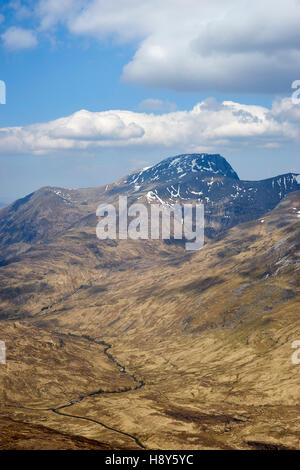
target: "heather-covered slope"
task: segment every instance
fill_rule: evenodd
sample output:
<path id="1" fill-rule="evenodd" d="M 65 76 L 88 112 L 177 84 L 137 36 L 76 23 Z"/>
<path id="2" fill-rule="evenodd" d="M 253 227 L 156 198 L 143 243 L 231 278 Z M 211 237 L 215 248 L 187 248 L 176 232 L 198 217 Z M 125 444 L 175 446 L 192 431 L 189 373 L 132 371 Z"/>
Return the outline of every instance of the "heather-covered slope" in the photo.
<path id="1" fill-rule="evenodd" d="M 12 356 L 5 369 L 0 369 L 1 381 L 5 380 L 5 400 L 1 402 L 0 413 L 19 420 L 90 438 L 113 446 L 140 447 L 133 437 L 146 448 L 245 448 L 299 448 L 299 366 L 291 363 L 292 343 L 300 338 L 299 305 L 299 243 L 300 207 L 299 192 L 294 192 L 282 200 L 278 206 L 266 216 L 234 227 L 192 254 L 164 243 L 123 241 L 111 246 L 101 246 L 100 260 L 112 263 L 108 266 L 102 265 L 99 270 L 100 277 L 91 276 L 91 284 L 86 283 L 84 289 L 70 289 L 69 295 L 59 296 L 55 274 L 49 277 L 53 290 L 51 296 L 33 295 L 23 303 L 23 321 L 14 327 L 9 318 L 1 324 L 3 334 L 12 338 Z M 132 379 L 119 368 L 110 369 L 110 378 L 103 375 L 102 368 L 85 367 L 92 354 L 97 362 L 106 361 L 102 347 L 94 341 L 112 343 L 111 353 L 127 371 L 145 384 L 142 388 L 115 394 L 110 393 L 92 396 L 79 402 L 75 400 L 98 381 L 103 389 L 118 390 L 120 377 L 132 383 Z M 71 277 L 76 265 L 69 262 L 77 249 L 79 263 L 84 264 L 79 250 L 90 243 L 91 229 L 82 227 L 80 234 L 70 233 L 58 238 L 61 248 L 68 246 L 70 251 L 60 257 L 59 266 L 51 265 L 52 271 L 64 269 Z M 71 397 L 75 402 L 64 411 L 78 418 L 37 410 L 65 404 Z M 61 358 L 60 368 L 53 367 L 55 378 L 52 384 L 47 374 L 53 366 L 42 359 L 47 353 L 51 362 Z M 12 274 L 14 269 L 23 270 L 25 256 L 20 261 L 1 268 Z M 18 316 L 16 304 L 8 301 L 5 308 L 14 319 Z M 49 335 L 55 335 L 59 351 L 49 349 Z M 40 251 L 36 265 L 32 265 L 32 276 L 36 276 L 43 256 Z M 31 354 L 32 336 L 40 349 L 38 354 Z M 32 335 L 24 335 L 23 328 L 34 328 Z M 72 373 L 81 362 L 80 377 Z M 100 421 L 114 430 L 109 430 L 94 421 Z M 68 354 L 75 354 L 74 363 L 68 359 Z M 74 347 L 82 359 L 77 361 Z M 19 409 L 20 405 L 36 410 Z M 30 274 L 30 264 L 27 259 L 27 269 Z M 140 251 L 140 258 L 132 256 Z M 50 303 L 50 296 L 58 301 Z M 66 357 L 66 368 L 62 367 Z M 26 382 L 26 388 L 19 385 Z"/>

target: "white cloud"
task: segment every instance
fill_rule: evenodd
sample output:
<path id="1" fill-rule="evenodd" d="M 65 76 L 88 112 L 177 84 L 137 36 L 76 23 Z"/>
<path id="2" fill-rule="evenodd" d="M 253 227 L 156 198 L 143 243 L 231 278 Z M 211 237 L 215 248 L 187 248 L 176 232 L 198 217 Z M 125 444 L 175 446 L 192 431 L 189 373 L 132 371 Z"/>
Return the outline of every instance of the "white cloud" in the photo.
<path id="1" fill-rule="evenodd" d="M 294 104 L 292 99 L 288 98 L 284 98 L 283 100 L 277 101 L 273 103 L 273 114 L 277 121 L 284 122 L 287 120 L 296 124 L 300 122 L 300 104 L 295 103 Z"/>
<path id="2" fill-rule="evenodd" d="M 156 99 L 152 98 L 148 98 L 143 100 L 143 101 L 139 103 L 139 109 L 143 111 L 152 111 L 156 112 L 171 111 L 175 111 L 177 107 L 176 104 L 165 100 Z"/>
<path id="3" fill-rule="evenodd" d="M 139 138 L 143 136 L 144 132 L 143 128 L 139 126 L 136 122 L 126 122 L 118 112 L 110 111 L 95 113 L 90 112 L 85 110 L 81 110 L 68 117 L 56 120 L 48 124 L 44 125 L 48 134 L 51 139 L 63 139 L 87 141 L 93 140 L 98 142 L 107 141 L 121 141 L 133 138 Z"/>
<path id="4" fill-rule="evenodd" d="M 13 50 L 17 50 L 31 48 L 35 47 L 37 44 L 37 39 L 35 33 L 31 30 L 24 29 L 19 27 L 10 27 L 1 35 L 4 45 L 8 49 Z"/>
<path id="5" fill-rule="evenodd" d="M 161 114 L 115 110 L 99 112 L 79 111 L 69 116 L 45 123 L 37 124 L 21 127 L 9 127 L 0 129 L 0 154 L 46 154 L 71 150 L 93 150 L 100 148 L 137 146 L 143 148 L 154 146 L 175 148 L 179 151 L 197 151 L 212 150 L 220 152 L 224 149 L 249 147 L 254 148 L 274 148 L 289 143 L 300 142 L 300 117 L 299 106 L 292 103 L 291 98 L 276 102 L 271 109 L 259 106 L 248 105 L 227 101 L 220 103 L 211 98 L 198 103 L 191 111 L 178 111 Z"/>
<path id="6" fill-rule="evenodd" d="M 41 22 L 39 30 L 47 30 L 56 26 L 57 23 L 64 23 L 68 24 L 74 21 L 78 16 L 83 11 L 84 7 L 89 5 L 89 1 L 79 0 L 39 0 L 35 8 L 35 14 L 40 18 Z"/>
<path id="7" fill-rule="evenodd" d="M 111 2 L 104 0 L 40 0 L 36 12 L 40 19 L 42 29 L 51 28 L 61 21 L 75 35 L 93 36 L 100 39 L 112 37 L 121 42 L 135 41 L 138 47 L 132 60 L 124 67 L 123 79 L 135 83 L 141 83 L 156 87 L 164 87 L 182 91 L 191 90 L 207 91 L 262 92 L 266 93 L 287 92 L 292 81 L 300 77 L 300 30 L 299 26 L 300 8 L 299 0 L 231 0 L 163 0 L 125 0 L 115 0 Z"/>
<path id="8" fill-rule="evenodd" d="M 19 21 L 26 20 L 32 16 L 32 10 L 30 7 L 30 2 L 29 5 L 26 1 L 27 4 L 22 4 L 23 0 L 11 0 L 7 6 L 13 10 L 14 10 L 14 14 L 16 19 Z"/>

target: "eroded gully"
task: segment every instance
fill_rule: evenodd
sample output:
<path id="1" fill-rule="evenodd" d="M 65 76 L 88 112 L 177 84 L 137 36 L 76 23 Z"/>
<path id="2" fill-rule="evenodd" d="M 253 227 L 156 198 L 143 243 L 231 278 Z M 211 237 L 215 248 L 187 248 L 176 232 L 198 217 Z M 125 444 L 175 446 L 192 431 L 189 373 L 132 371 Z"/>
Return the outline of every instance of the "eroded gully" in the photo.
<path id="1" fill-rule="evenodd" d="M 119 363 L 109 351 L 112 346 L 104 341 L 98 341 L 91 339 L 88 340 L 103 346 L 105 346 L 104 353 L 108 358 L 111 361 L 119 368 L 120 372 L 128 375 L 137 385 L 133 387 L 127 387 L 120 390 L 116 390 L 108 391 L 101 389 L 88 393 L 57 407 L 43 408 L 33 408 L 20 405 L 18 406 L 12 406 L 13 408 L 24 409 L 34 411 L 48 411 L 66 417 L 88 421 L 99 425 L 106 429 L 127 437 L 133 440 L 140 448 L 144 449 L 147 447 L 134 435 L 114 428 L 98 420 L 92 418 L 70 414 L 62 411 L 75 405 L 83 401 L 84 399 L 103 394 L 120 394 L 138 390 L 145 386 L 145 382 L 143 380 L 137 379 L 134 375 L 129 373 L 123 365 Z"/>
<path id="2" fill-rule="evenodd" d="M 135 436 L 107 425 L 100 421 L 87 417 L 70 414 L 62 411 L 75 405 L 83 401 L 84 399 L 103 394 L 120 394 L 138 390 L 145 386 L 145 382 L 143 380 L 137 379 L 134 375 L 129 373 L 123 365 L 119 363 L 115 357 L 108 351 L 113 346 L 103 341 L 96 341 L 89 337 L 89 341 L 100 345 L 105 346 L 104 353 L 112 363 L 118 367 L 120 372 L 128 375 L 136 384 L 134 387 L 128 387 L 118 390 L 106 391 L 101 389 L 81 396 L 61 406 L 48 408 L 33 408 L 22 406 L 14 406 L 14 408 L 25 409 L 33 411 L 49 411 L 67 417 L 88 421 L 99 425 L 106 429 L 127 437 L 133 440 L 140 448 L 144 449 L 146 448 L 139 439 Z M 52 308 L 63 302 L 67 299 L 76 294 L 85 287 L 90 287 L 97 282 L 99 282 L 99 278 L 94 281 L 92 281 L 86 286 L 82 286 L 47 307 L 41 309 L 40 313 L 44 313 L 44 311 Z M 110 271 L 106 274 L 106 278 L 109 277 Z M 81 338 L 78 335 L 72 335 L 79 338 Z M 57 334 L 61 336 L 61 334 L 55 333 Z"/>

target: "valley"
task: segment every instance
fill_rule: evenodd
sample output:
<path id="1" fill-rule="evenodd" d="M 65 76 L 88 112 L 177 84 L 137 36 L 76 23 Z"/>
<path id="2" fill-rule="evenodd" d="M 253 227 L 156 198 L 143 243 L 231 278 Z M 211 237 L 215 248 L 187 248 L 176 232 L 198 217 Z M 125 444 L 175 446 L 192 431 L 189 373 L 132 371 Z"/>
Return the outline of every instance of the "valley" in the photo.
<path id="1" fill-rule="evenodd" d="M 0 448 L 209 449 L 300 449 L 300 386 L 299 367 L 291 362 L 292 342 L 300 338 L 299 297 L 299 264 L 300 188 L 295 174 L 278 186 L 269 182 L 256 184 L 263 187 L 260 198 L 241 205 L 241 199 L 229 196 L 239 178 L 231 168 L 217 158 L 190 156 L 185 155 L 174 163 L 175 157 L 155 168 L 143 170 L 107 187 L 81 190 L 42 189 L 0 212 L 1 244 L 0 289 L 0 339 L 6 342 L 7 360 L 0 368 L 0 427 L 7 431 L 0 435 Z M 146 202 L 150 191 L 169 204 L 168 189 L 178 181 L 178 168 L 186 172 L 186 189 L 172 201 L 187 197 L 187 191 L 202 192 L 212 200 L 206 207 L 206 243 L 200 251 L 189 252 L 172 240 L 97 240 L 95 233 L 97 204 L 104 200 L 113 204 L 120 193 Z M 214 193 L 206 183 L 217 176 L 230 193 Z"/>

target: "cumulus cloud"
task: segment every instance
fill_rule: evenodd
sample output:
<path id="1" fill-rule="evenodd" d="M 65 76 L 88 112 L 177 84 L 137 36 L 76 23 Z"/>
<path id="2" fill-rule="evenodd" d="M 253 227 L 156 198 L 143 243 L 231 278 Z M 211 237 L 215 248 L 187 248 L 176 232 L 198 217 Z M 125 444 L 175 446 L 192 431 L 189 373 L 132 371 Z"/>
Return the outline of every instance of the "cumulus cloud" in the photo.
<path id="1" fill-rule="evenodd" d="M 85 6 L 90 7 L 90 1 L 80 0 L 39 0 L 34 10 L 36 16 L 40 18 L 40 31 L 47 30 L 54 27 L 59 23 L 65 23 L 70 26 L 74 20 L 75 21 L 78 16 L 83 11 Z"/>
<path id="2" fill-rule="evenodd" d="M 171 112 L 160 114 L 122 110 L 114 110 L 99 112 L 79 111 L 69 116 L 45 123 L 36 124 L 22 127 L 9 127 L 0 129 L 0 154 L 47 154 L 55 152 L 78 150 L 94 150 L 100 147 L 119 147 L 138 146 L 142 148 L 154 146 L 165 147 L 175 147 L 180 151 L 201 151 L 208 150 L 221 151 L 227 148 L 241 148 L 245 146 L 255 148 L 274 148 L 287 143 L 299 142 L 300 136 L 299 126 L 300 122 L 299 106 L 292 103 L 291 98 L 275 102 L 271 109 L 260 106 L 242 104 L 230 101 L 218 102 L 214 99 L 210 98 L 195 105 L 191 110 Z"/>
<path id="3" fill-rule="evenodd" d="M 245 0 L 166 0 L 146 0 L 115 0 L 111 2 L 100 0 L 39 0 L 35 13 L 40 19 L 41 29 L 53 28 L 59 22 L 66 25 L 69 31 L 76 35 L 92 36 L 100 39 L 111 37 L 120 42 L 135 41 L 137 49 L 132 59 L 124 68 L 123 79 L 135 83 L 141 83 L 152 86 L 170 88 L 181 91 L 260 92 L 268 93 L 287 92 L 292 81 L 300 77 L 300 30 L 299 26 L 300 8 L 300 0 L 254 0 L 250 2 Z"/>
<path id="4" fill-rule="evenodd" d="M 82 110 L 66 118 L 62 118 L 45 125 L 50 138 L 54 139 L 66 139 L 73 140 L 73 139 L 85 141 L 94 140 L 99 142 L 107 140 L 112 141 L 116 140 L 119 141 L 142 137 L 144 133 L 143 128 L 133 121 L 129 122 L 123 119 L 118 113 L 110 111 L 95 113 L 89 112 L 85 110 Z"/>
<path id="5" fill-rule="evenodd" d="M 146 98 L 148 99 L 145 99 L 139 103 L 139 109 L 143 111 L 152 111 L 156 112 L 171 111 L 175 111 L 177 107 L 175 103 L 170 102 L 166 100 L 155 99 L 151 98 Z"/>
<path id="6" fill-rule="evenodd" d="M 12 50 L 18 50 L 32 48 L 37 45 L 37 39 L 35 33 L 31 30 L 25 29 L 18 27 L 9 27 L 1 36 L 2 40 L 6 48 Z"/>
<path id="7" fill-rule="evenodd" d="M 19 21 L 26 20 L 32 16 L 32 11 L 30 7 L 30 3 L 23 3 L 22 0 L 11 0 L 7 6 L 13 10 L 14 10 L 14 14 L 16 19 Z"/>

